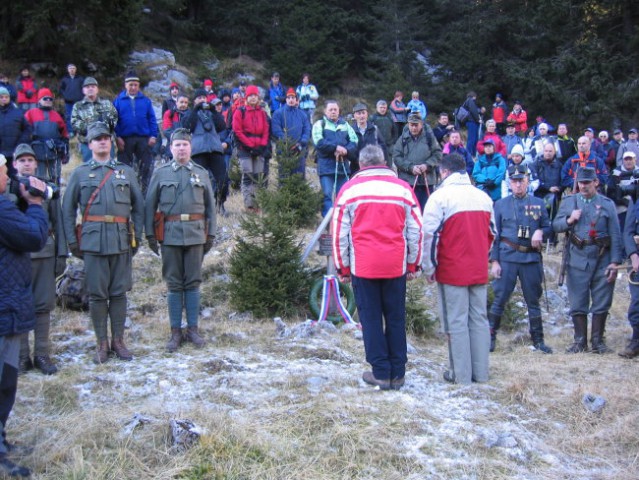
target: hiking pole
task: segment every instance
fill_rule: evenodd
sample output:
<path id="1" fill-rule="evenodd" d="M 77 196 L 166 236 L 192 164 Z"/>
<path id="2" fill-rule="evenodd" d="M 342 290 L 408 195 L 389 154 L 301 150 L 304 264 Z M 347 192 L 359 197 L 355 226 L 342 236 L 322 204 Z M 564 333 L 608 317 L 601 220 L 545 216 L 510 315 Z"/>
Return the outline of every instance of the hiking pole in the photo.
<path id="1" fill-rule="evenodd" d="M 541 248 L 539 252 L 540 256 L 540 261 L 542 269 L 542 277 L 544 289 L 546 308 L 547 313 L 550 313 L 549 308 L 548 292 L 546 282 L 546 278 L 544 265 L 543 260 L 543 255 L 541 250 Z"/>
<path id="2" fill-rule="evenodd" d="M 428 198 L 430 197 L 430 191 L 426 172 L 425 171 L 422 175 L 424 179 L 426 193 Z"/>

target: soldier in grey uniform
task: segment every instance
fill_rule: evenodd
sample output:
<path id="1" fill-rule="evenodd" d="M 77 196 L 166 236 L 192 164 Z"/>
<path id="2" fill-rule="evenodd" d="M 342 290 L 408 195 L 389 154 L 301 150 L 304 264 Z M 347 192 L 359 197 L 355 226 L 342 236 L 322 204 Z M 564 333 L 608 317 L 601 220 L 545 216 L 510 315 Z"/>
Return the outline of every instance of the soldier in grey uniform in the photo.
<path id="1" fill-rule="evenodd" d="M 144 215 L 144 200 L 134 172 L 129 166 L 120 163 L 111 157 L 111 133 L 109 127 L 101 122 L 95 122 L 89 127 L 87 138 L 93 156 L 90 161 L 77 167 L 71 174 L 63 201 L 63 221 L 69 248 L 74 256 L 84 258 L 90 311 L 97 339 L 97 349 L 94 362 L 103 363 L 108 360 L 109 346 L 107 335 L 107 319 L 110 318 L 112 338 L 111 348 L 118 358 L 131 361 L 132 356 L 124 343 L 123 337 L 127 305 L 126 292 L 132 288 L 132 256 L 136 253 L 142 234 Z M 76 217 L 78 212 L 82 220 L 80 239 L 76 235 Z"/>
<path id="2" fill-rule="evenodd" d="M 619 224 L 614 203 L 603 195 L 597 193 L 599 182 L 594 168 L 579 168 L 576 178 L 580 193 L 568 197 L 563 200 L 552 226 L 556 232 L 569 232 L 570 242 L 566 253 L 569 257 L 567 264 L 567 284 L 570 309 L 575 331 L 573 344 L 568 347 L 567 353 L 575 353 L 587 351 L 587 315 L 592 312 L 591 343 L 593 353 L 606 353 L 612 351 L 605 345 L 604 338 L 606 321 L 612 301 L 617 271 L 613 268 L 622 262 L 622 242 Z"/>
<path id="3" fill-rule="evenodd" d="M 57 197 L 44 200 L 42 206 L 48 220 L 49 228 L 48 238 L 45 247 L 40 251 L 31 253 L 32 281 L 32 290 L 35 303 L 35 312 L 36 318 L 34 334 L 34 348 L 33 363 L 31 359 L 28 332 L 21 336 L 19 372 L 22 373 L 36 366 L 43 374 L 50 375 L 57 372 L 57 368 L 50 358 L 50 344 L 49 340 L 50 322 L 50 313 L 55 307 L 56 277 L 63 272 L 68 254 L 61 213 L 60 199 Z M 27 177 L 35 175 L 38 165 L 35 152 L 28 144 L 19 144 L 16 148 L 13 158 L 13 165 L 17 173 L 17 177 Z M 15 196 L 15 200 L 19 205 L 19 199 Z"/>
<path id="4" fill-rule="evenodd" d="M 545 353 L 552 353 L 552 349 L 545 345 L 544 340 L 540 300 L 542 294 L 543 268 L 541 253 L 544 237 L 548 237 L 552 229 L 546 208 L 543 200 L 528 194 L 529 176 L 530 172 L 525 165 L 510 165 L 508 171 L 509 185 L 513 195 L 498 200 L 494 206 L 494 210 L 497 233 L 490 255 L 491 271 L 493 278 L 494 300 L 489 310 L 488 317 L 491 330 L 490 352 L 494 351 L 496 334 L 500 326 L 504 308 L 512 293 L 519 278 L 528 310 L 530 334 L 535 348 Z"/>
<path id="5" fill-rule="evenodd" d="M 147 191 L 145 207 L 145 223 L 147 238 L 150 248 L 158 255 L 161 242 L 162 272 L 168 287 L 168 304 L 171 335 L 166 347 L 169 352 L 175 352 L 181 344 L 183 338 L 200 348 L 206 343 L 198 331 L 198 321 L 200 302 L 201 267 L 204 255 L 211 249 L 216 230 L 215 202 L 211 184 L 207 170 L 191 160 L 191 135 L 187 129 L 179 128 L 172 133 L 170 146 L 174 161 L 163 166 L 154 172 Z M 181 329 L 183 309 L 186 311 L 187 328 L 185 338 Z M 164 220 L 154 230 L 154 220 L 159 214 Z"/>

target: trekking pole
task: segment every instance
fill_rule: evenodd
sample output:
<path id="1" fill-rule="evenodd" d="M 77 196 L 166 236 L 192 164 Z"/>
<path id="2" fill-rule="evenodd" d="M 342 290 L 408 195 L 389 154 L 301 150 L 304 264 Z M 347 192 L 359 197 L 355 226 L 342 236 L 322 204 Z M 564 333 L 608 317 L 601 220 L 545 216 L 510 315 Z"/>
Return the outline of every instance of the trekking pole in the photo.
<path id="1" fill-rule="evenodd" d="M 422 175 L 424 179 L 425 187 L 427 195 L 427 197 L 430 197 L 430 191 L 428 183 L 427 175 L 425 171 Z"/>
<path id="2" fill-rule="evenodd" d="M 549 308 L 548 292 L 546 282 L 545 267 L 544 269 L 543 256 L 541 250 L 539 251 L 540 257 L 540 261 L 542 269 L 542 277 L 544 289 L 546 308 L 547 313 L 550 313 Z"/>

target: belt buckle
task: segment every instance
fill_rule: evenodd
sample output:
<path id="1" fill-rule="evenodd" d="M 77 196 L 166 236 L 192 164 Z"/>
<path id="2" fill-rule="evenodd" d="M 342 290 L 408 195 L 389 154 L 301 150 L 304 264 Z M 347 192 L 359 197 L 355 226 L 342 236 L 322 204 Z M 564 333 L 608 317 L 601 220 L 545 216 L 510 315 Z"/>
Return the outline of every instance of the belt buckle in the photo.
<path id="1" fill-rule="evenodd" d="M 190 214 L 180 214 L 180 220 L 183 221 L 189 221 L 190 219 Z"/>
<path id="2" fill-rule="evenodd" d="M 114 223 L 115 219 L 116 218 L 112 215 L 104 215 L 104 222 L 109 223 Z"/>

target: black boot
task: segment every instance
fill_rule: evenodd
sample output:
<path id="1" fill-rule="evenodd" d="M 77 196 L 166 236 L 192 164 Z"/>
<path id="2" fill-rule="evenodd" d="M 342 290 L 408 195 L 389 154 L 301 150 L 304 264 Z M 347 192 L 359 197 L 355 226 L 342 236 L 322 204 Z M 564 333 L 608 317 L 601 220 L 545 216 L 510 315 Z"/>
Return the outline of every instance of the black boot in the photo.
<path id="1" fill-rule="evenodd" d="M 567 353 L 578 353 L 583 352 L 587 350 L 587 314 L 574 314 L 572 317 L 575 332 L 574 335 L 574 341 L 566 350 Z"/>
<path id="2" fill-rule="evenodd" d="M 606 320 L 609 313 L 596 314 L 592 314 L 591 339 L 592 353 L 602 354 L 613 352 L 613 350 L 606 346 L 604 338 Z"/>
<path id="3" fill-rule="evenodd" d="M 530 327 L 530 332 L 533 344 L 536 349 L 544 353 L 550 354 L 553 353 L 552 349 L 544 344 L 544 338 L 542 321 L 542 317 L 533 317 L 529 319 Z"/>
<path id="4" fill-rule="evenodd" d="M 496 333 L 500 327 L 501 321 L 501 316 L 493 313 L 489 312 L 488 317 L 490 328 L 490 352 L 494 352 L 495 348 L 496 340 Z"/>

